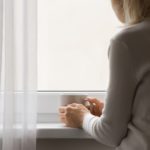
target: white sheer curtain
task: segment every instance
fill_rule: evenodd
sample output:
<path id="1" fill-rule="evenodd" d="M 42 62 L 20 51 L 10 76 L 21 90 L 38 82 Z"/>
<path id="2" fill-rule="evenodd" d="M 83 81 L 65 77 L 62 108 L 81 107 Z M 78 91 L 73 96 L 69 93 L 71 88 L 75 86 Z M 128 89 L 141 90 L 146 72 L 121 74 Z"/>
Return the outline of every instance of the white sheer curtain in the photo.
<path id="1" fill-rule="evenodd" d="M 38 0 L 0 0 L 0 150 L 36 150 L 36 98 L 37 76 L 37 62 L 36 37 L 37 39 L 36 30 L 36 17 L 37 13 L 36 12 L 37 7 L 36 2 Z"/>

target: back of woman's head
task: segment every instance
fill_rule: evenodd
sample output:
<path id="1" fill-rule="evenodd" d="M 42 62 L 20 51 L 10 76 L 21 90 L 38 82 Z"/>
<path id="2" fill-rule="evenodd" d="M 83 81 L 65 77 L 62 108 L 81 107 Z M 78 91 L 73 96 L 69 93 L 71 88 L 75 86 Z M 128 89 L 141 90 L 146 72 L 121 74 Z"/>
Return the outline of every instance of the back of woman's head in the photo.
<path id="1" fill-rule="evenodd" d="M 123 0 L 124 15 L 126 24 L 134 24 L 142 21 L 144 18 L 149 17 L 150 17 L 150 0 Z"/>

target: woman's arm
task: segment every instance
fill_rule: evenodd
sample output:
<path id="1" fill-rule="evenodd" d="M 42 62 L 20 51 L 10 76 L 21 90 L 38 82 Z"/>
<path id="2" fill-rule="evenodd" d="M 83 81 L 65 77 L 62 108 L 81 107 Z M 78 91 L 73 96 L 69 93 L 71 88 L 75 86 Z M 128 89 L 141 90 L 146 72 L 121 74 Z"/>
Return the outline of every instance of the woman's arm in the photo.
<path id="1" fill-rule="evenodd" d="M 107 97 L 105 103 L 103 112 L 101 117 L 96 117 L 91 114 L 89 114 L 85 115 L 83 123 L 83 129 L 93 136 L 100 142 L 109 146 L 111 146 L 115 147 L 119 145 L 124 137 L 126 136 L 127 132 L 128 124 L 132 116 L 132 103 L 133 103 L 137 84 L 135 67 L 133 61 L 133 56 L 131 56 L 131 52 L 125 44 L 125 43 L 121 42 L 117 40 L 112 40 L 109 50 L 110 74 L 110 79 Z"/>

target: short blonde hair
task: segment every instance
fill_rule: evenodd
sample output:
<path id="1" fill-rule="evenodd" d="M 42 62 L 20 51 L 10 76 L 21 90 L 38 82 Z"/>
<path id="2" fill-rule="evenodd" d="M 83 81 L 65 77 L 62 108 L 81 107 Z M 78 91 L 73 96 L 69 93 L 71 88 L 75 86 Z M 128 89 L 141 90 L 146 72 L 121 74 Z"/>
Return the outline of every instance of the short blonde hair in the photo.
<path id="1" fill-rule="evenodd" d="M 122 0 L 123 2 L 124 15 L 125 19 L 125 23 L 131 25 L 131 24 L 135 24 L 141 22 L 144 18 L 149 17 L 150 17 L 150 0 Z"/>

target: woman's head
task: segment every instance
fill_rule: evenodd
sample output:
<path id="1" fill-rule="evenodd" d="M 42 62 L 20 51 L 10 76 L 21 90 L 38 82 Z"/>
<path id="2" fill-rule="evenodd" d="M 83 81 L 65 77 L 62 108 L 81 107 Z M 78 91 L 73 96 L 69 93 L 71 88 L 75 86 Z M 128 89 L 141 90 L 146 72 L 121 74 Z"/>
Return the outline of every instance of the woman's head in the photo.
<path id="1" fill-rule="evenodd" d="M 149 17 L 150 17 L 150 0 L 110 0 L 112 1 L 112 5 L 114 10 L 120 21 L 125 23 L 128 24 L 134 24 L 142 21 L 144 18 Z"/>

